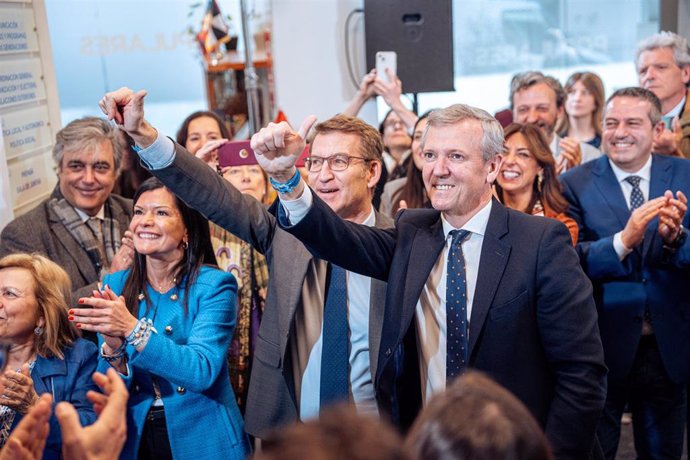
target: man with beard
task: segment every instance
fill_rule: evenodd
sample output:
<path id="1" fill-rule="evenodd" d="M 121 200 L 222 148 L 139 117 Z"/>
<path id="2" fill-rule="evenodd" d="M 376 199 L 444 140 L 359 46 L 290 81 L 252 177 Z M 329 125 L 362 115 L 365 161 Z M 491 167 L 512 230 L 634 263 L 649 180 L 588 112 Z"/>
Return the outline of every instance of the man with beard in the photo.
<path id="1" fill-rule="evenodd" d="M 565 91 L 558 80 L 550 76 L 545 76 L 541 72 L 530 71 L 517 74 L 512 78 L 510 99 L 513 112 L 513 120 L 518 123 L 538 125 L 549 144 L 557 166 L 557 171 L 561 173 L 582 163 L 598 158 L 602 154 L 599 150 L 588 144 L 569 137 L 562 138 L 555 133 L 555 128 L 559 117 L 564 115 Z"/>

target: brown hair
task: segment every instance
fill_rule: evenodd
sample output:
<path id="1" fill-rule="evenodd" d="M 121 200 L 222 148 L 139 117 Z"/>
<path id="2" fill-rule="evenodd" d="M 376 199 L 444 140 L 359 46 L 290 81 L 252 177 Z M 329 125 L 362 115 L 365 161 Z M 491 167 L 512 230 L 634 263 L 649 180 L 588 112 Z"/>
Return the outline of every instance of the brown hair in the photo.
<path id="1" fill-rule="evenodd" d="M 215 112 L 209 111 L 196 111 L 185 118 L 176 135 L 176 142 L 185 148 L 188 135 L 189 125 L 193 120 L 204 117 L 211 118 L 217 122 L 222 138 L 229 139 L 231 138 L 228 128 L 220 117 Z"/>
<path id="2" fill-rule="evenodd" d="M 421 170 L 417 168 L 412 157 L 408 164 L 405 184 L 393 195 L 392 200 L 393 204 L 392 209 L 393 216 L 399 209 L 400 201 L 404 199 L 409 209 L 426 207 L 429 203 L 429 199 L 424 184 Z M 413 130 L 413 134 L 420 122 L 428 117 L 431 112 L 431 110 L 421 115 L 415 123 Z M 410 154 L 414 155 L 414 151 Z"/>
<path id="3" fill-rule="evenodd" d="M 537 180 L 534 181 L 532 196 L 528 209 L 521 210 L 530 215 L 538 199 L 541 201 L 543 206 L 552 210 L 558 214 L 566 211 L 568 204 L 562 194 L 560 184 L 557 178 L 557 174 L 554 159 L 548 144 L 542 132 L 536 125 L 530 124 L 511 123 L 504 130 L 506 140 L 514 134 L 519 133 L 523 135 L 526 141 L 528 149 L 542 169 L 542 183 L 540 192 Z M 494 182 L 497 195 L 500 201 L 503 202 L 503 191 L 498 182 Z"/>
<path id="4" fill-rule="evenodd" d="M 511 393 L 479 372 L 469 371 L 452 382 L 446 391 L 435 396 L 416 420 L 405 442 L 406 450 L 416 458 L 427 460 L 552 460 L 553 456 L 541 428 L 525 406 Z"/>
<path id="5" fill-rule="evenodd" d="M 313 129 L 313 134 L 309 136 L 310 154 L 312 147 L 314 138 L 320 134 L 326 134 L 334 132 L 346 134 L 352 134 L 358 137 L 360 141 L 360 152 L 363 158 L 376 161 L 382 164 L 382 153 L 384 148 L 382 140 L 377 130 L 360 119 L 340 114 L 315 125 Z"/>
<path id="6" fill-rule="evenodd" d="M 58 265 L 42 255 L 35 253 L 30 254 L 18 253 L 6 256 L 0 259 L 0 269 L 11 268 L 19 268 L 28 270 L 31 274 L 34 281 L 34 295 L 36 299 L 38 315 L 44 319 L 45 323 L 42 333 L 37 336 L 35 342 L 35 350 L 38 355 L 47 358 L 55 357 L 64 359 L 63 349 L 73 344 L 76 339 L 80 336 L 79 332 L 68 319 L 68 305 L 71 300 L 71 282 L 66 272 Z"/>
<path id="7" fill-rule="evenodd" d="M 605 102 L 605 92 L 603 83 L 601 79 L 597 74 L 590 72 L 576 72 L 569 77 L 564 87 L 567 101 L 568 94 L 577 82 L 581 82 L 586 89 L 594 96 L 595 108 L 592 114 L 592 125 L 597 135 L 601 136 L 602 132 L 602 114 Z M 556 131 L 562 136 L 566 136 L 570 127 L 569 122 L 569 118 L 566 113 L 566 116 L 560 117 L 559 121 L 556 127 Z"/>
<path id="8" fill-rule="evenodd" d="M 538 71 L 526 71 L 514 75 L 511 80 L 510 93 L 510 106 L 512 110 L 514 107 L 514 97 L 517 92 L 530 88 L 540 83 L 544 83 L 552 89 L 556 96 L 556 104 L 557 108 L 562 107 L 565 100 L 566 94 L 562 86 L 558 80 L 551 76 L 547 76 Z"/>
<path id="9" fill-rule="evenodd" d="M 305 459 L 316 460 L 378 460 L 382 459 L 395 460 L 412 460 L 403 447 L 402 439 L 392 428 L 372 416 L 358 415 L 353 406 L 341 405 L 324 410 L 318 419 L 292 425 L 279 430 L 270 435 L 262 443 L 262 450 L 255 454 L 254 459 L 267 460 L 301 460 Z"/>

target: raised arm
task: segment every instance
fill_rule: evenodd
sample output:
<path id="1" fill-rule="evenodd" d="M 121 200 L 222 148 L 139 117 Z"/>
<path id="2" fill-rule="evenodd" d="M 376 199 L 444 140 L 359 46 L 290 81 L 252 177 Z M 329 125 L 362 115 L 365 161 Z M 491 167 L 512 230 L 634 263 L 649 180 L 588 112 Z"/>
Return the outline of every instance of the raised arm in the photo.
<path id="1" fill-rule="evenodd" d="M 116 91 L 106 94 L 98 104 L 107 117 L 116 121 L 135 141 L 143 149 L 137 153 L 154 175 L 160 179 L 168 188 L 190 206 L 200 212 L 209 219 L 250 244 L 260 252 L 266 253 L 271 244 L 275 229 L 275 222 L 273 217 L 260 202 L 242 193 L 220 176 L 203 161 L 190 153 L 182 146 L 159 134 L 144 118 L 144 105 L 145 91 L 134 92 L 127 88 L 121 88 Z"/>

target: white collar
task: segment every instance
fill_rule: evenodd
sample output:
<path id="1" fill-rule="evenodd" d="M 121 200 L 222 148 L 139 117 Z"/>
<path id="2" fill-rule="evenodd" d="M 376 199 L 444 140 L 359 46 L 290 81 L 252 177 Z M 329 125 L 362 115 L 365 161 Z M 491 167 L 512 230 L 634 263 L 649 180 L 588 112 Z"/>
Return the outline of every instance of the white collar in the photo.
<path id="1" fill-rule="evenodd" d="M 492 199 L 490 199 L 485 206 L 484 206 L 462 226 L 462 229 L 484 236 L 492 208 Z M 451 231 L 456 229 L 446 219 L 442 212 L 441 214 L 444 233 L 446 239 Z"/>
<path id="2" fill-rule="evenodd" d="M 619 183 L 621 183 L 628 177 L 634 175 L 641 177 L 643 180 L 650 181 L 651 173 L 652 155 L 650 155 L 646 163 L 637 171 L 632 173 L 624 171 L 620 168 L 609 158 L 609 162 L 614 173 Z"/>
<path id="3" fill-rule="evenodd" d="M 686 96 L 684 96 L 680 102 L 672 109 L 667 113 L 662 116 L 665 117 L 673 117 L 680 116 L 682 108 L 684 107 L 686 100 Z M 666 128 L 671 129 L 671 126 Z"/>
<path id="4" fill-rule="evenodd" d="M 94 217 L 101 219 L 99 220 L 104 220 L 104 206 L 102 206 L 99 210 L 95 216 L 90 216 L 83 212 L 81 209 L 74 207 L 75 210 L 83 222 L 86 222 L 89 218 Z"/>

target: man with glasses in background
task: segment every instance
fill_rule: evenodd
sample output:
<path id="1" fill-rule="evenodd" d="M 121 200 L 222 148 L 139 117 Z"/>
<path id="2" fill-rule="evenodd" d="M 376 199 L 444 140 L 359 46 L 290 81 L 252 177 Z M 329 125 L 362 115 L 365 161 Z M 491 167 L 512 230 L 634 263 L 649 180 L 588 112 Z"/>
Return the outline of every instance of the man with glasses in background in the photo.
<path id="1" fill-rule="evenodd" d="M 360 413 L 378 415 L 373 383 L 382 323 L 386 284 L 345 270 L 313 257 L 302 243 L 278 227 L 275 217 L 256 199 L 243 194 L 184 149 L 156 131 L 144 118 L 144 91 L 136 92 L 124 88 L 105 95 L 100 104 L 107 117 L 115 119 L 143 150 L 138 153 L 147 166 L 177 195 L 208 218 L 250 244 L 266 256 L 269 263 L 269 281 L 265 309 L 257 340 L 245 416 L 245 431 L 263 439 L 271 429 L 296 421 L 317 417 L 321 409 L 335 402 L 352 401 Z M 315 193 L 342 218 L 350 221 L 383 228 L 392 226 L 392 220 L 375 212 L 371 202 L 374 188 L 381 174 L 383 146 L 378 131 L 360 120 L 342 114 L 315 125 L 306 164 L 310 183 Z M 271 125 L 276 143 L 291 143 L 297 135 L 286 122 Z M 298 130 L 302 140 L 314 121 L 312 116 Z"/>

